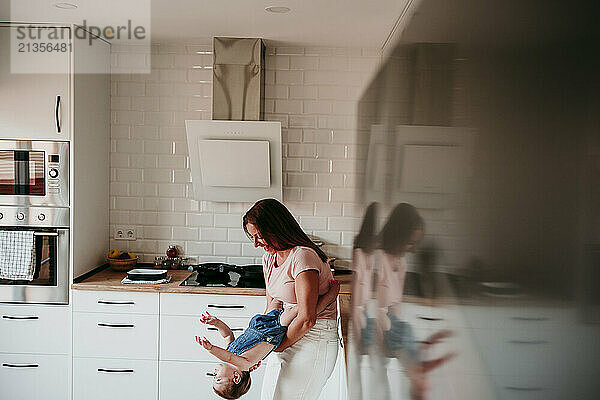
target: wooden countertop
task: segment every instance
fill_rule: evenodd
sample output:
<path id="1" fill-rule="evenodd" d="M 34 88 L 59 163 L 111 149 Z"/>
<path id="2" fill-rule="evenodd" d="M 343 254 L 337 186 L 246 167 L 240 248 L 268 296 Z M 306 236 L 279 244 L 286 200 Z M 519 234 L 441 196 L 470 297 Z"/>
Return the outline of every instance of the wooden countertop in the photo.
<path id="1" fill-rule="evenodd" d="M 113 291 L 149 292 L 172 293 L 213 294 L 240 295 L 248 295 L 265 296 L 265 289 L 253 288 L 211 287 L 201 287 L 179 286 L 191 273 L 186 270 L 171 270 L 167 273 L 173 277 L 170 282 L 166 284 L 122 284 L 121 280 L 126 276 L 126 272 L 117 272 L 107 268 L 78 283 L 73 283 L 71 287 L 75 290 Z M 340 280 L 341 284 L 340 294 L 350 294 L 351 274 L 343 274 L 341 275 L 336 275 L 336 279 Z"/>

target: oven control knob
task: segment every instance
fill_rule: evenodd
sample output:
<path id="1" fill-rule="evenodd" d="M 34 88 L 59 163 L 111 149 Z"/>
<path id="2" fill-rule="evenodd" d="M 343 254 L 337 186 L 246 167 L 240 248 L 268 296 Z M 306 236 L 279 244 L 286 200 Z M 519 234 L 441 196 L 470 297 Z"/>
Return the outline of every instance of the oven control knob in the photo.
<path id="1" fill-rule="evenodd" d="M 38 215 L 38 220 L 43 221 L 46 219 L 45 213 L 44 215 L 43 213 Z"/>
<path id="2" fill-rule="evenodd" d="M 59 174 L 58 169 L 54 168 L 51 168 L 49 171 L 49 176 L 52 178 L 57 178 Z"/>
<path id="3" fill-rule="evenodd" d="M 24 220 L 25 216 L 24 213 L 20 212 L 16 215 L 17 220 L 21 220 L 20 221 Z"/>

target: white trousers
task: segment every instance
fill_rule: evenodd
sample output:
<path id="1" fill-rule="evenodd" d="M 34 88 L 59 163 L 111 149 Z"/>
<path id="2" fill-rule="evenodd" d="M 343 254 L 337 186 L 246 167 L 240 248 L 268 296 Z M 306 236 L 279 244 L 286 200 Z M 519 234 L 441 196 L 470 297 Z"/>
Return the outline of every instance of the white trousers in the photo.
<path id="1" fill-rule="evenodd" d="M 280 353 L 272 352 L 267 358 L 267 363 L 263 382 L 261 400 L 317 400 L 325 384 L 332 373 L 336 362 L 339 345 L 337 322 L 333 320 L 319 319 L 311 330 L 297 342 Z"/>

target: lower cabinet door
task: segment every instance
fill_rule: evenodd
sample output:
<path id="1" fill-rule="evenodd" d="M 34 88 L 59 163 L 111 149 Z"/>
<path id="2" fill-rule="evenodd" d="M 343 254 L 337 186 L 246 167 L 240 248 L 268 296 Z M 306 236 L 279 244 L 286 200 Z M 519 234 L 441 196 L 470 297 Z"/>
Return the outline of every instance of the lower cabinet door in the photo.
<path id="1" fill-rule="evenodd" d="M 213 376 L 207 375 L 207 372 L 212 372 L 218 363 L 216 362 L 188 362 L 160 361 L 160 400 L 214 400 L 221 399 L 212 389 Z M 252 384 L 248 393 L 242 397 L 245 400 L 259 400 L 260 398 L 265 365 L 260 367 L 251 373 Z"/>
<path id="2" fill-rule="evenodd" d="M 98 400 L 102 399 L 119 400 L 130 400 L 134 399 L 147 400 L 156 400 L 158 391 L 158 361 L 148 360 L 106 359 L 81 358 L 73 358 L 74 399 L 81 400 Z"/>
<path id="3" fill-rule="evenodd" d="M 70 356 L 62 355 L 13 354 L 0 354 L 0 398 L 14 400 L 57 400 L 70 399 Z"/>

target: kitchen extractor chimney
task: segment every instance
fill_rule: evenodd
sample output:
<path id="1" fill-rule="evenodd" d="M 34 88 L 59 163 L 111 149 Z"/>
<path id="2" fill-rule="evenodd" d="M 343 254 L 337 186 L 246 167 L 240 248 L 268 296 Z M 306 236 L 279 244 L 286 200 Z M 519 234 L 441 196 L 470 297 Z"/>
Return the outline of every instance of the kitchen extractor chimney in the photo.
<path id="1" fill-rule="evenodd" d="M 213 76 L 213 105 L 212 120 L 259 121 L 264 119 L 265 48 L 262 39 L 250 38 L 236 38 L 214 37 Z"/>

